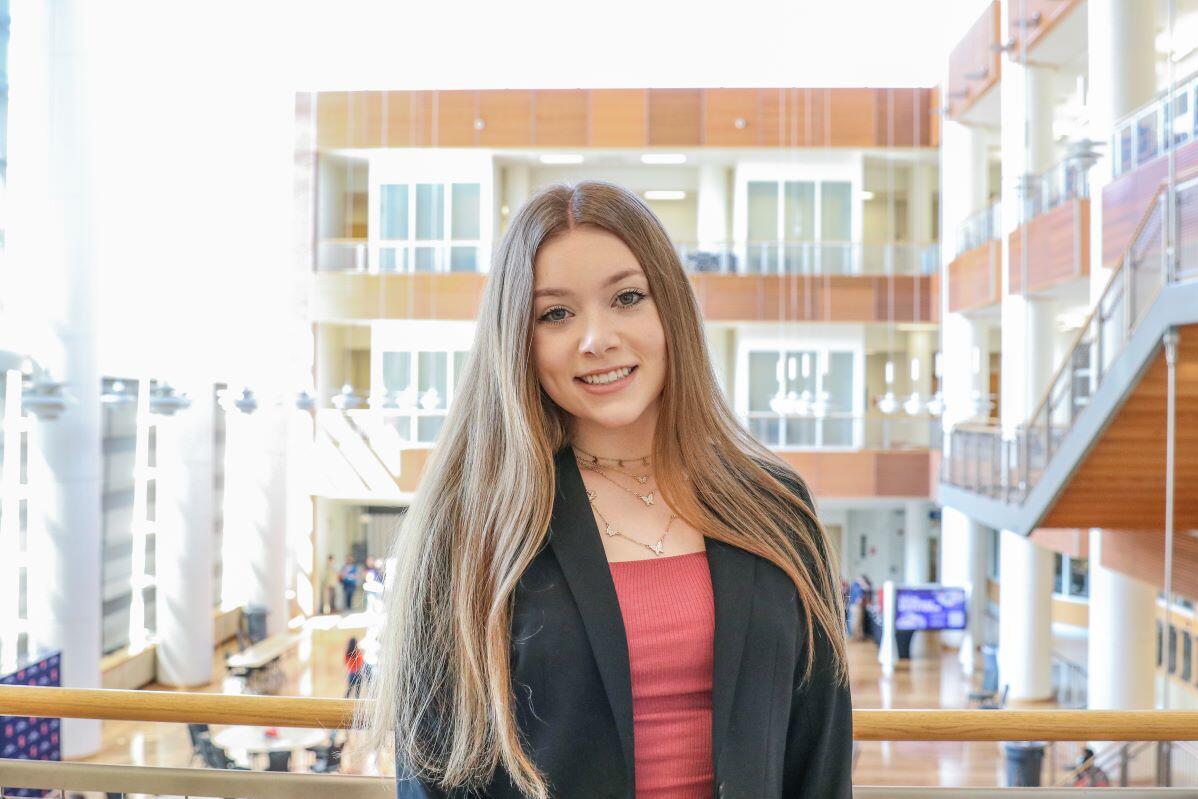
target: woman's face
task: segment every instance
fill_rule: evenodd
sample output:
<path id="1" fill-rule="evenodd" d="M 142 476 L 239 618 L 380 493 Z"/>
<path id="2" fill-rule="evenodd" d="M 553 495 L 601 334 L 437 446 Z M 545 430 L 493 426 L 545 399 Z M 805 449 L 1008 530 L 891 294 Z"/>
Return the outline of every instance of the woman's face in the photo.
<path id="1" fill-rule="evenodd" d="M 665 380 L 667 354 L 663 327 L 645 275 L 634 254 L 618 237 L 601 229 L 583 225 L 541 246 L 534 262 L 533 334 L 533 358 L 539 380 L 546 393 L 577 421 L 612 429 L 634 424 L 651 412 L 654 420 Z"/>

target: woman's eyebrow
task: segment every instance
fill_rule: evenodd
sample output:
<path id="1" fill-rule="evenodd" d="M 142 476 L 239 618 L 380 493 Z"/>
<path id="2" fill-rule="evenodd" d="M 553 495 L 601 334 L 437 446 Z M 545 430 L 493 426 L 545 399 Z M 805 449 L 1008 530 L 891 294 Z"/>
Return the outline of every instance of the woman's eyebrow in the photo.
<path id="1" fill-rule="evenodd" d="M 644 275 L 640 269 L 631 269 L 631 268 L 615 273 L 605 280 L 601 287 L 607 287 L 624 279 L 631 276 Z M 570 289 L 554 288 L 542 288 L 534 291 L 533 299 L 545 296 L 570 296 L 574 293 Z"/>

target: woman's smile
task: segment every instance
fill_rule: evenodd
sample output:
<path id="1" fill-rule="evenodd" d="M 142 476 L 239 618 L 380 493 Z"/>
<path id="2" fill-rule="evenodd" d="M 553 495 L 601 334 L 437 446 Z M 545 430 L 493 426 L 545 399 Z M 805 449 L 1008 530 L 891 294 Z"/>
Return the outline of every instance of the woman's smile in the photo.
<path id="1" fill-rule="evenodd" d="M 636 374 L 637 365 L 632 365 L 609 370 L 590 373 L 574 378 L 587 393 L 600 395 L 613 393 L 619 391 L 632 382 Z"/>

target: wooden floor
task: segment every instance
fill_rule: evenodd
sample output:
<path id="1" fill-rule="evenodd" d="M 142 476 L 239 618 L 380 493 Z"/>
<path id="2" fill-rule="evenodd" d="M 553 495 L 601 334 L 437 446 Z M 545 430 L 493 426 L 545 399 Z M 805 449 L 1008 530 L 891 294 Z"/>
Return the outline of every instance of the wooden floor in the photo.
<path id="1" fill-rule="evenodd" d="M 998 786 L 1004 784 L 1001 745 L 997 743 L 864 742 L 861 746 L 853 777 L 857 785 Z M 854 642 L 850 644 L 851 687 L 855 708 L 964 708 L 969 687 L 953 652 L 939 650 L 901 666 L 890 678 L 883 675 L 876 659 L 876 648 L 872 643 Z M 280 694 L 331 697 L 343 696 L 345 685 L 342 662 L 345 644 L 350 636 L 362 637 L 365 615 L 344 617 L 323 617 L 310 620 L 305 641 L 286 664 L 286 682 Z M 87 762 L 172 766 L 189 765 L 191 749 L 184 725 L 112 721 L 103 723 L 103 749 Z M 345 763 L 345 772 L 392 774 L 390 763 L 370 764 L 360 756 Z M 220 658 L 215 672 L 222 678 L 200 690 L 238 692 L 237 680 L 225 680 Z M 1061 762 L 1073 756 L 1072 750 L 1060 753 Z M 296 766 L 306 768 L 302 760 Z"/>

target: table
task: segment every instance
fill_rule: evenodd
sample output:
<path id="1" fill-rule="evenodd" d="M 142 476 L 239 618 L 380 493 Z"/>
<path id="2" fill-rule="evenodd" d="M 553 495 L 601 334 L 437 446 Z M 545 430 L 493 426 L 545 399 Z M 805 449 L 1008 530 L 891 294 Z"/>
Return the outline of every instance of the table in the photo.
<path id="1" fill-rule="evenodd" d="M 250 756 L 282 751 L 296 751 L 326 743 L 331 731 L 314 729 L 278 728 L 278 735 L 274 737 L 265 736 L 266 727 L 231 726 L 218 732 L 211 738 L 217 746 L 232 752 L 243 752 Z"/>

